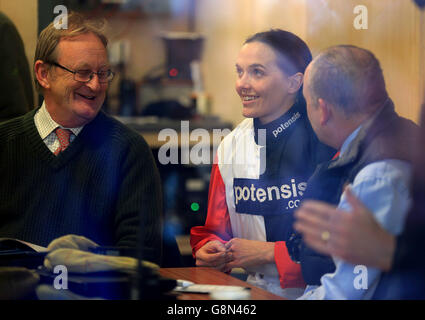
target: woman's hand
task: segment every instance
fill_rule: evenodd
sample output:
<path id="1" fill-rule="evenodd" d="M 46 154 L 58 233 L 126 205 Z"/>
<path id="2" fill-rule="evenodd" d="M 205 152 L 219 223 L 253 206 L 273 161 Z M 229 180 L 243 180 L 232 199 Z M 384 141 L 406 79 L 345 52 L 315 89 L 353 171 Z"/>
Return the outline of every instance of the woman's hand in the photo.
<path id="1" fill-rule="evenodd" d="M 217 240 L 215 240 L 207 243 L 197 251 L 195 255 L 196 259 L 196 266 L 203 267 L 212 267 L 216 269 L 225 272 L 231 271 L 226 267 L 226 263 L 230 261 L 230 257 L 226 249 L 224 244 Z"/>
<path id="2" fill-rule="evenodd" d="M 274 263 L 274 242 L 269 242 L 243 239 L 239 238 L 234 238 L 225 244 L 225 248 L 228 250 L 230 257 L 232 261 L 227 263 L 226 267 L 230 269 L 237 267 L 244 268 L 252 266 L 270 263 Z"/>

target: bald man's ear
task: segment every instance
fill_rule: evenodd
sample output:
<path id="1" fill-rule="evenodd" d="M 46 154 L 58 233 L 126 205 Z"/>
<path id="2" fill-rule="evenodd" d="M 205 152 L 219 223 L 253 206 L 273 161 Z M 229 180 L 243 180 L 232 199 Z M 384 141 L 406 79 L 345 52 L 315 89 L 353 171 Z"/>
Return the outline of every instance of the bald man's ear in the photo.
<path id="1" fill-rule="evenodd" d="M 298 72 L 293 75 L 289 77 L 288 76 L 289 84 L 288 92 L 293 94 L 298 92 L 298 91 L 301 87 L 303 83 L 303 74 L 299 72 Z"/>
<path id="2" fill-rule="evenodd" d="M 49 70 L 49 66 L 41 60 L 37 60 L 34 65 L 34 71 L 36 78 L 40 85 L 41 86 L 46 89 L 50 87 L 50 83 L 48 78 Z"/>
<path id="3" fill-rule="evenodd" d="M 323 99 L 319 97 L 318 101 L 318 105 L 320 116 L 319 121 L 320 119 L 320 123 L 322 126 L 326 125 L 331 118 L 332 116 L 332 112 L 331 105 Z"/>

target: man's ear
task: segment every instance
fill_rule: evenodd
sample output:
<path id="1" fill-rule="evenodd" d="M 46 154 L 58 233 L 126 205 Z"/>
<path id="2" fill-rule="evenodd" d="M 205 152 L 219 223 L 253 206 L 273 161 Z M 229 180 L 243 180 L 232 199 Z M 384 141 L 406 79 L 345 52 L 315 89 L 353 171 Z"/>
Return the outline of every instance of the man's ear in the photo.
<path id="1" fill-rule="evenodd" d="M 289 77 L 288 76 L 289 83 L 288 93 L 297 93 L 298 91 L 301 87 L 303 83 L 303 74 L 299 72 L 298 72 L 293 75 Z"/>
<path id="2" fill-rule="evenodd" d="M 36 78 L 40 85 L 41 86 L 46 89 L 51 87 L 50 86 L 50 82 L 48 78 L 49 68 L 49 66 L 41 60 L 37 60 L 34 65 L 34 71 Z"/>
<path id="3" fill-rule="evenodd" d="M 321 98 L 319 98 L 318 101 L 318 106 L 320 114 L 320 123 L 322 126 L 327 124 L 327 122 L 331 119 L 332 115 L 332 110 L 330 104 Z"/>

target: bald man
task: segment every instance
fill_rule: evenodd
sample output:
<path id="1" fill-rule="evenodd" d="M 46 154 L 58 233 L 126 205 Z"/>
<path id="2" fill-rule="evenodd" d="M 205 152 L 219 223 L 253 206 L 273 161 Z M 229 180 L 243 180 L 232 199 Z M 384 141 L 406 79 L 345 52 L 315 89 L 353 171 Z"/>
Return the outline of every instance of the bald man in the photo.
<path id="1" fill-rule="evenodd" d="M 409 185 L 413 144 L 417 129 L 414 123 L 398 116 L 386 91 L 384 77 L 378 61 L 370 51 L 353 46 L 337 46 L 328 49 L 315 58 L 306 70 L 304 84 L 304 93 L 307 103 L 308 117 L 320 141 L 338 150 L 340 154 L 331 161 L 319 165 L 308 183 L 307 193 L 304 198 L 318 200 L 336 205 L 341 209 L 350 210 L 350 205 L 344 192 L 345 188 L 348 184 L 353 194 L 359 198 L 373 214 L 380 225 L 392 234 L 399 234 L 402 230 L 405 216 L 410 204 Z M 333 258 L 318 253 L 306 245 L 295 231 L 288 249 L 293 259 L 301 264 L 304 279 L 308 285 L 302 299 L 367 299 L 372 297 L 380 276 L 380 270 L 370 267 L 359 267 L 338 258 Z M 324 229 L 316 234 L 325 246 L 332 235 L 329 231 Z"/>
<path id="2" fill-rule="evenodd" d="M 425 257 L 422 252 L 425 244 L 425 169 L 425 148 L 417 148 L 413 168 L 411 190 L 413 203 L 407 216 L 402 234 L 395 236 L 388 232 L 377 223 L 371 212 L 347 190 L 346 195 L 351 207 L 349 213 L 339 210 L 333 206 L 322 202 L 308 201 L 296 213 L 297 220 L 294 227 L 303 234 L 303 238 L 307 244 L 319 252 L 339 257 L 354 264 L 361 264 L 375 267 L 385 272 L 380 279 L 378 287 L 374 294 L 373 299 L 425 299 Z M 425 101 L 422 105 L 420 135 L 416 146 L 425 146 Z M 331 236 L 326 244 L 320 239 L 320 233 L 327 229 Z"/>

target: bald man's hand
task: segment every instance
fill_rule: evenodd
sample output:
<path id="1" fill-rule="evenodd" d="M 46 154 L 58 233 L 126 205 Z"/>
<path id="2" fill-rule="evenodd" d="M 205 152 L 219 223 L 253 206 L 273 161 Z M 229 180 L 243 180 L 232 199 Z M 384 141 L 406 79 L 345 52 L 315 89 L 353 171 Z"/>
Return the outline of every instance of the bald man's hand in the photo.
<path id="1" fill-rule="evenodd" d="M 295 214 L 296 220 L 294 227 L 297 231 L 301 233 L 305 242 L 314 249 L 324 254 L 336 256 L 352 264 L 361 264 L 379 268 L 387 272 L 391 267 L 393 254 L 395 249 L 395 240 L 393 236 L 387 232 L 377 223 L 372 214 L 353 194 L 350 188 L 346 188 L 345 193 L 346 198 L 352 209 L 351 212 L 340 210 L 335 207 L 325 203 L 316 201 L 305 201 Z"/>

